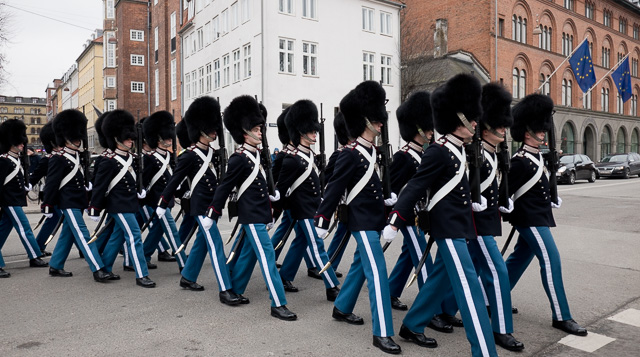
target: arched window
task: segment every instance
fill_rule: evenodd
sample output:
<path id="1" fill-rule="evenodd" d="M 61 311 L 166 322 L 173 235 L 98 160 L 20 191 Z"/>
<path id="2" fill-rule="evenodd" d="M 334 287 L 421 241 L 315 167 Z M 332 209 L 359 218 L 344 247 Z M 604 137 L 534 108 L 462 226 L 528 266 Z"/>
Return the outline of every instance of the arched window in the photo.
<path id="1" fill-rule="evenodd" d="M 539 27 L 539 28 L 541 32 L 539 35 L 539 48 L 549 51 L 551 50 L 552 28 L 547 26 L 543 26 L 542 23 Z"/>
<path id="2" fill-rule="evenodd" d="M 588 109 L 592 109 L 592 91 L 587 92 L 589 93 L 584 94 L 583 99 L 583 108 Z"/>
<path id="3" fill-rule="evenodd" d="M 523 18 L 514 14 L 512 18 L 512 39 L 518 42 L 526 43 L 527 31 L 527 22 L 526 18 Z"/>
<path id="4" fill-rule="evenodd" d="M 627 151 L 625 149 L 626 145 L 626 139 L 624 131 L 622 127 L 618 129 L 618 132 L 616 138 L 616 152 L 622 153 Z"/>
<path id="5" fill-rule="evenodd" d="M 514 68 L 512 72 L 512 94 L 513 98 L 518 98 L 518 91 L 519 85 L 518 87 L 519 79 L 519 72 L 518 68 Z"/>
<path id="6" fill-rule="evenodd" d="M 544 87 L 543 85 L 541 89 L 541 94 L 546 95 L 550 95 L 550 87 L 549 76 L 544 74 L 540 74 L 540 82 L 541 84 L 544 83 Z"/>
<path id="7" fill-rule="evenodd" d="M 567 154 L 571 154 L 575 153 L 575 135 L 573 127 L 570 123 L 565 123 L 562 130 L 561 135 L 561 148 L 562 152 Z"/>
<path id="8" fill-rule="evenodd" d="M 562 82 L 562 97 L 561 99 L 562 105 L 571 106 L 572 104 L 572 82 L 571 80 L 563 79 Z"/>
<path id="9" fill-rule="evenodd" d="M 618 91 L 616 94 L 616 103 L 617 101 L 616 112 L 618 114 L 624 114 L 624 104 L 622 98 L 619 93 Z"/>
<path id="10" fill-rule="evenodd" d="M 563 32 L 562 39 L 562 54 L 566 56 L 570 54 L 573 49 L 573 35 Z"/>
<path id="11" fill-rule="evenodd" d="M 601 90 L 601 107 L 602 111 L 607 112 L 609 111 L 609 89 L 603 87 Z"/>
<path id="12" fill-rule="evenodd" d="M 633 130 L 631 137 L 630 148 L 630 152 L 639 152 L 639 139 L 638 130 L 636 129 L 637 130 Z"/>
<path id="13" fill-rule="evenodd" d="M 633 94 L 631 98 L 630 110 L 629 115 L 633 116 L 637 116 L 637 106 L 638 98 L 637 94 Z"/>
<path id="14" fill-rule="evenodd" d="M 605 127 L 601 136 L 601 157 L 603 157 L 611 153 L 611 133 L 609 128 Z"/>
<path id="15" fill-rule="evenodd" d="M 512 83 L 512 92 L 513 98 L 524 98 L 526 90 L 526 71 L 523 69 L 518 69 L 517 67 L 513 69 L 512 76 L 513 74 Z"/>
<path id="16" fill-rule="evenodd" d="M 523 69 L 521 69 L 520 72 L 519 92 L 519 98 L 524 98 L 526 94 L 526 71 Z"/>

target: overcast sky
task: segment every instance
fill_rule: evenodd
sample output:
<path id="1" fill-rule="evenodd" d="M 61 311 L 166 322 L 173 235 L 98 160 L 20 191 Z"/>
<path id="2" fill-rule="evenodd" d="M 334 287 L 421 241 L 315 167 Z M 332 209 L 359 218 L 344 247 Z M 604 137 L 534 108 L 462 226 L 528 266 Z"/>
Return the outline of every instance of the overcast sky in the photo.
<path id="1" fill-rule="evenodd" d="M 83 45 L 90 37 L 94 29 L 102 27 L 102 0 L 0 0 L 6 4 L 3 9 L 10 17 L 10 33 L 11 43 L 0 49 L 5 54 L 8 61 L 6 68 L 8 81 L 0 89 L 0 94 L 11 96 L 44 97 L 47 84 L 62 76 L 73 65 L 83 49 Z"/>

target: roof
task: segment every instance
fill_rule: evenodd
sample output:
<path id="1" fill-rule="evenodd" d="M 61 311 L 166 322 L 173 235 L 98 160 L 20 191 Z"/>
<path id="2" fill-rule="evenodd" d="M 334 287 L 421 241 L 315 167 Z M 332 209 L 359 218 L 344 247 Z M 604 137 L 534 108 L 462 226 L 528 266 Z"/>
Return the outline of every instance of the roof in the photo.
<path id="1" fill-rule="evenodd" d="M 464 51 L 456 51 L 439 58 L 425 57 L 407 63 L 408 66 L 417 66 L 414 70 L 419 72 L 411 91 L 420 90 L 432 91 L 454 76 L 461 73 L 471 73 L 483 83 L 488 83 L 490 80 L 489 72 L 469 53 Z"/>

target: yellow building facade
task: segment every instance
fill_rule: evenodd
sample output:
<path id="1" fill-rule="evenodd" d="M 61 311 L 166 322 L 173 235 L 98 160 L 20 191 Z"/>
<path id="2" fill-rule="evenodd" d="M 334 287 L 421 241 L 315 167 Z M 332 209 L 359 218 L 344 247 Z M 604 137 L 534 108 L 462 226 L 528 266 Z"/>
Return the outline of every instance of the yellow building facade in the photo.
<path id="1" fill-rule="evenodd" d="M 10 119 L 18 119 L 23 120 L 27 128 L 28 146 L 36 150 L 41 150 L 42 146 L 39 136 L 42 126 L 47 123 L 46 110 L 46 99 L 34 97 L 6 96 L 0 94 L 0 122 Z"/>
<path id="2" fill-rule="evenodd" d="M 94 128 L 94 123 L 98 116 L 93 107 L 102 108 L 104 107 L 102 88 L 103 88 L 103 53 L 102 36 L 89 42 L 84 50 L 77 59 L 79 77 L 78 78 L 78 109 L 84 113 L 88 120 L 87 129 L 88 129 L 89 149 L 92 150 L 98 145 L 98 138 Z"/>

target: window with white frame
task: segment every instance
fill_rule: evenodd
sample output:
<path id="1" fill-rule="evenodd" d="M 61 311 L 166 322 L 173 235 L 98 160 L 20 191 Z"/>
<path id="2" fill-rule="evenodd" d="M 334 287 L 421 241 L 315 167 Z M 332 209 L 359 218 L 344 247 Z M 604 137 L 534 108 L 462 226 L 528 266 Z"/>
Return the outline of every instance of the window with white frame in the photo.
<path id="1" fill-rule="evenodd" d="M 239 25 L 240 19 L 239 15 L 238 2 L 234 2 L 230 7 L 231 24 L 231 28 L 232 30 L 238 27 Z"/>
<path id="2" fill-rule="evenodd" d="M 634 116 L 638 115 L 637 114 L 637 110 L 638 96 L 637 94 L 633 94 L 631 98 L 631 102 L 629 115 Z"/>
<path id="3" fill-rule="evenodd" d="M 512 94 L 513 98 L 524 98 L 526 94 L 526 72 L 524 69 L 514 68 L 512 72 Z"/>
<path id="4" fill-rule="evenodd" d="M 375 54 L 373 53 L 367 52 L 363 52 L 363 80 L 374 80 L 374 64 Z"/>
<path id="5" fill-rule="evenodd" d="M 190 99 L 191 97 L 191 77 L 190 73 L 186 73 L 185 76 L 185 91 L 186 99 Z"/>
<path id="6" fill-rule="evenodd" d="M 514 14 L 512 17 L 512 39 L 518 42 L 527 44 L 527 19 L 520 16 Z"/>
<path id="7" fill-rule="evenodd" d="M 191 54 L 195 54 L 198 48 L 197 45 L 197 38 L 198 40 L 197 31 L 196 33 L 192 33 L 190 37 L 191 41 L 190 47 L 191 49 Z"/>
<path id="8" fill-rule="evenodd" d="M 221 14 L 221 34 L 224 35 L 229 32 L 228 21 L 228 11 L 226 8 Z"/>
<path id="9" fill-rule="evenodd" d="M 602 111 L 607 112 L 609 111 L 609 89 L 603 87 L 601 90 L 601 107 Z"/>
<path id="10" fill-rule="evenodd" d="M 381 58 L 381 84 L 386 85 L 391 85 L 391 69 L 392 57 L 387 55 L 381 55 L 380 60 Z"/>
<path id="11" fill-rule="evenodd" d="M 172 12 L 170 16 L 170 45 L 171 53 L 175 52 L 177 47 L 176 36 L 176 12 Z"/>
<path id="12" fill-rule="evenodd" d="M 131 65 L 138 66 L 144 66 L 144 55 L 141 55 L 131 54 L 130 58 L 131 64 Z"/>
<path id="13" fill-rule="evenodd" d="M 239 81 L 240 79 L 240 64 L 241 54 L 240 49 L 237 49 L 232 52 L 233 60 L 233 82 L 235 83 Z"/>
<path id="14" fill-rule="evenodd" d="M 294 40 L 279 38 L 279 72 L 284 73 L 294 73 Z"/>
<path id="15" fill-rule="evenodd" d="M 539 36 L 539 42 L 538 47 L 545 50 L 550 51 L 551 49 L 552 32 L 552 28 L 548 26 L 540 24 L 539 28 L 541 32 Z M 563 38 L 564 40 L 564 32 L 563 34 Z M 565 45 L 563 40 L 563 46 Z"/>
<path id="16" fill-rule="evenodd" d="M 544 83 L 540 90 L 540 94 L 547 95 L 549 96 L 550 94 L 550 88 L 549 75 L 541 74 L 540 77 L 540 83 Z"/>
<path id="17" fill-rule="evenodd" d="M 171 91 L 171 100 L 176 100 L 177 98 L 177 59 L 172 59 L 170 65 L 170 69 Z"/>
<path id="18" fill-rule="evenodd" d="M 251 77 L 252 70 L 251 65 L 251 46 L 252 45 L 248 44 L 243 46 L 243 51 L 244 71 L 244 79 Z"/>
<path id="19" fill-rule="evenodd" d="M 207 22 L 204 26 L 204 30 L 205 46 L 208 46 L 211 42 L 211 22 Z"/>
<path id="20" fill-rule="evenodd" d="M 109 88 L 115 88 L 116 86 L 116 77 L 112 76 L 107 76 L 106 79 L 106 87 Z"/>
<path id="21" fill-rule="evenodd" d="M 583 95 L 583 108 L 588 109 L 592 109 L 592 91 L 589 91 Z"/>
<path id="22" fill-rule="evenodd" d="M 185 57 L 189 57 L 190 53 L 191 55 L 190 47 L 191 35 L 185 35 L 184 38 L 183 42 L 184 50 Z"/>
<path id="23" fill-rule="evenodd" d="M 220 65 L 220 61 L 221 60 L 217 59 L 213 61 L 214 73 L 214 89 L 216 90 L 220 88 L 221 86 L 221 76 Z"/>
<path id="24" fill-rule="evenodd" d="M 365 7 L 363 7 L 362 10 L 362 28 L 363 30 L 373 32 L 374 30 L 374 9 Z"/>
<path id="25" fill-rule="evenodd" d="M 219 17 L 217 16 L 213 18 L 211 27 L 212 35 L 211 33 L 212 41 L 215 42 L 220 36 L 220 24 Z"/>
<path id="26" fill-rule="evenodd" d="M 392 35 L 392 14 L 390 13 L 380 11 L 380 33 L 384 35 Z"/>
<path id="27" fill-rule="evenodd" d="M 154 29 L 154 62 L 156 63 L 158 62 L 159 46 L 159 33 L 157 25 Z"/>
<path id="28" fill-rule="evenodd" d="M 293 0 L 279 0 L 279 12 L 289 14 L 293 14 L 294 12 L 293 4 Z"/>
<path id="29" fill-rule="evenodd" d="M 144 82 L 140 82 L 132 81 L 131 84 L 131 92 L 134 93 L 143 93 L 145 92 L 144 87 L 145 87 L 145 83 Z"/>
<path id="30" fill-rule="evenodd" d="M 304 18 L 313 19 L 317 19 L 317 1 L 315 0 L 302 0 L 302 17 Z"/>
<path id="31" fill-rule="evenodd" d="M 240 4 L 241 20 L 242 23 L 249 21 L 250 17 L 250 4 L 249 0 L 240 0 Z"/>
<path id="32" fill-rule="evenodd" d="M 197 29 L 197 50 L 199 51 L 203 48 L 204 42 L 204 32 L 202 27 L 201 27 Z"/>
<path id="33" fill-rule="evenodd" d="M 562 97 L 561 99 L 562 105 L 571 106 L 572 104 L 572 82 L 571 80 L 563 79 L 562 82 L 562 94 L 561 92 Z"/>
<path id="34" fill-rule="evenodd" d="M 308 42 L 302 42 L 303 52 L 303 74 L 305 75 L 314 76 L 318 76 L 317 69 L 317 64 L 318 60 L 317 55 L 317 44 Z"/>
<path id="35" fill-rule="evenodd" d="M 617 96 L 617 109 L 616 113 L 619 114 L 624 114 L 624 103 L 622 100 L 622 98 L 618 91 Z"/>
<path id="36" fill-rule="evenodd" d="M 114 99 L 107 99 L 105 105 L 105 111 L 111 111 L 115 110 L 117 106 L 116 105 L 116 100 Z"/>
<path id="37" fill-rule="evenodd" d="M 210 93 L 212 89 L 212 65 L 209 61 L 209 63 L 207 63 L 205 67 L 206 75 L 206 84 L 205 82 L 206 88 L 206 93 Z"/>
<path id="38" fill-rule="evenodd" d="M 203 66 L 198 69 L 198 95 L 201 95 L 205 93 L 205 70 L 204 66 Z"/>
<path id="39" fill-rule="evenodd" d="M 154 78 L 154 89 L 155 105 L 156 107 L 160 105 L 160 100 L 159 85 L 160 87 L 159 78 L 159 69 L 155 69 Z"/>
<path id="40" fill-rule="evenodd" d="M 132 30 L 134 29 L 130 30 L 130 40 L 135 41 L 144 41 L 144 32 L 139 30 Z"/>
<path id="41" fill-rule="evenodd" d="M 116 64 L 115 57 L 115 52 L 116 44 L 114 43 L 110 43 L 109 40 L 113 38 L 115 38 L 115 34 L 112 32 L 106 32 L 104 37 L 105 41 L 105 58 L 106 56 L 105 66 L 108 68 L 114 68 Z"/>
<path id="42" fill-rule="evenodd" d="M 228 54 L 224 56 L 223 57 L 223 86 L 228 86 L 230 83 L 230 55 Z"/>
<path id="43" fill-rule="evenodd" d="M 194 98 L 198 96 L 199 95 L 198 90 L 197 79 L 198 81 L 197 75 L 197 71 L 195 70 L 194 69 L 191 73 L 192 84 L 191 88 L 192 94 L 191 92 L 191 97 Z"/>
<path id="44" fill-rule="evenodd" d="M 114 4 L 115 0 L 106 0 L 106 18 L 111 19 L 115 18 L 115 11 Z"/>

